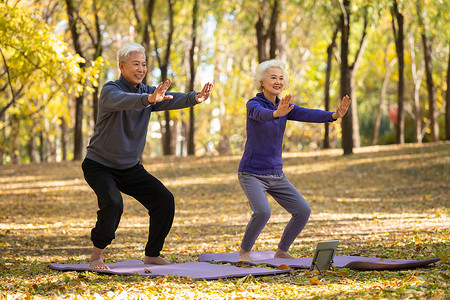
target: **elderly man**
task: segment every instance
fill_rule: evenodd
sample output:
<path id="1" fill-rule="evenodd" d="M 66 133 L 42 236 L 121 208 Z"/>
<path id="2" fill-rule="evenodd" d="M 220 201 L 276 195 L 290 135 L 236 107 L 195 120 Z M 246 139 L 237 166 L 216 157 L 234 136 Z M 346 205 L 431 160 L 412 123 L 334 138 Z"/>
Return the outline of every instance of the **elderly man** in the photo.
<path id="1" fill-rule="evenodd" d="M 148 241 L 145 248 L 144 264 L 169 264 L 160 255 L 165 239 L 171 228 L 174 215 L 174 198 L 171 192 L 156 178 L 147 172 L 139 162 L 139 158 L 143 151 L 146 141 L 147 130 L 151 112 L 187 108 L 202 102 L 209 98 L 213 85 L 209 83 L 205 84 L 201 92 L 177 93 L 166 92 L 171 84 L 170 79 L 156 87 L 143 84 L 142 81 L 147 72 L 145 49 L 140 44 L 131 43 L 123 46 L 118 53 L 118 63 L 121 74 L 118 80 L 106 83 L 103 87 L 99 101 L 99 112 L 93 135 L 87 147 L 87 155 L 82 164 L 85 179 L 97 195 L 99 209 L 97 213 L 97 222 L 91 232 L 91 238 L 93 246 L 90 262 L 90 267 L 96 269 L 110 269 L 103 261 L 103 251 L 113 241 L 123 210 L 123 201 L 121 192 L 133 197 L 141 203 L 148 211 L 150 218 Z"/>

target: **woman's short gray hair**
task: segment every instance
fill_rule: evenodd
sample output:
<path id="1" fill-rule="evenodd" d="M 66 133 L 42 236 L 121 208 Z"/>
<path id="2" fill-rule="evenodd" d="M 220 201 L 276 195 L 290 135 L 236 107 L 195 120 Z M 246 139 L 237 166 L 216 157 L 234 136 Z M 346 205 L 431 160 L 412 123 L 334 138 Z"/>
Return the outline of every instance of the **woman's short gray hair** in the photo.
<path id="1" fill-rule="evenodd" d="M 132 52 L 138 52 L 143 54 L 145 58 L 145 49 L 142 45 L 135 43 L 127 43 L 120 48 L 117 54 L 117 58 L 118 62 L 126 62 Z"/>
<path id="2" fill-rule="evenodd" d="M 262 92 L 263 91 L 263 87 L 261 86 L 261 82 L 265 79 L 267 75 L 267 71 L 271 68 L 278 68 L 282 70 L 285 84 L 284 89 L 287 89 L 289 86 L 289 79 L 287 71 L 285 69 L 285 65 L 283 61 L 274 59 L 273 59 L 262 62 L 258 65 L 255 72 L 254 76 L 254 80 L 255 84 L 256 85 L 258 90 Z"/>

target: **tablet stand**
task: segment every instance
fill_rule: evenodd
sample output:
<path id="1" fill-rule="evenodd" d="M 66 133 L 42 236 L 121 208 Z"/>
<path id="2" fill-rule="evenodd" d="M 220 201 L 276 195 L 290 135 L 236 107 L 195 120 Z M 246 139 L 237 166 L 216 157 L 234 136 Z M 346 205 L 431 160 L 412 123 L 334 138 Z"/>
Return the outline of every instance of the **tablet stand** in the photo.
<path id="1" fill-rule="evenodd" d="M 310 268 L 312 272 L 316 267 L 320 274 L 324 271 L 332 268 L 333 259 L 339 242 L 338 240 L 331 240 L 327 241 L 318 241 L 313 258 Z"/>
<path id="2" fill-rule="evenodd" d="M 316 267 L 319 272 L 320 275 L 323 271 L 332 269 L 333 258 L 335 253 L 336 248 L 330 248 L 328 249 L 317 249 L 314 256 L 311 266 L 311 271 L 315 269 Z"/>

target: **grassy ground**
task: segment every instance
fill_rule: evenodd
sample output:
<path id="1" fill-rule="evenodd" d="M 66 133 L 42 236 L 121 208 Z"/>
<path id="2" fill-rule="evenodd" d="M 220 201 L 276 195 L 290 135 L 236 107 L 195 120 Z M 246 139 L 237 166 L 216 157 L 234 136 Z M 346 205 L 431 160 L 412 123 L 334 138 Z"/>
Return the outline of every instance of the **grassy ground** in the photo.
<path id="1" fill-rule="evenodd" d="M 83 179 L 79 162 L 9 166 L 0 166 L 0 299 L 116 299 L 178 298 L 199 299 L 295 299 L 352 299 L 408 298 L 441 299 L 450 298 L 449 284 L 450 178 L 450 143 L 374 147 L 358 149 L 354 155 L 343 156 L 340 150 L 333 150 L 286 154 L 284 172 L 309 202 L 313 212 L 308 224 L 291 248 L 291 253 L 298 257 L 311 256 L 319 240 L 340 239 L 337 255 L 358 255 L 385 258 L 421 259 L 440 256 L 442 260 L 430 267 L 398 271 L 357 271 L 345 269 L 327 273 L 319 282 L 311 281 L 317 273 L 300 270 L 277 276 L 250 277 L 212 281 L 199 281 L 171 276 L 155 278 L 132 276 L 107 276 L 89 272 L 58 272 L 48 268 L 49 262 L 68 263 L 87 263 L 91 246 L 89 236 L 96 217 L 96 198 Z M 176 217 L 163 251 L 166 258 L 180 262 L 197 261 L 201 252 L 237 252 L 250 212 L 247 201 L 238 183 L 236 172 L 240 157 L 232 157 L 157 158 L 145 165 L 147 169 L 166 184 L 176 197 Z M 137 201 L 125 196 L 125 210 L 114 243 L 107 249 L 106 262 L 114 262 L 129 259 L 142 259 L 148 226 L 148 216 Z M 272 216 L 253 250 L 275 250 L 289 216 L 271 198 Z"/>

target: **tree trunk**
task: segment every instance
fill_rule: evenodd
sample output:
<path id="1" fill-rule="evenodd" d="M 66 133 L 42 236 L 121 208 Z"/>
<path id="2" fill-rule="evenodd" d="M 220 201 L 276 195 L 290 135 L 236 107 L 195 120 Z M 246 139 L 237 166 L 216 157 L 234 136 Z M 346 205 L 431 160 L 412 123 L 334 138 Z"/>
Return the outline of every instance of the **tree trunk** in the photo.
<path id="1" fill-rule="evenodd" d="M 93 59 L 94 61 L 98 58 L 103 54 L 102 39 L 102 33 L 99 19 L 98 14 L 97 1 L 93 1 L 93 6 L 95 22 L 95 29 L 96 39 L 97 40 L 93 41 L 93 47 L 94 45 L 96 51 L 95 52 Z M 99 89 L 99 85 L 95 86 L 93 86 L 94 92 L 93 90 L 92 98 L 93 118 L 95 124 L 97 122 L 98 112 Z"/>
<path id="2" fill-rule="evenodd" d="M 263 0 L 260 10 L 258 14 L 258 19 L 255 25 L 257 41 L 258 61 L 260 63 L 270 58 L 272 59 L 276 57 L 277 45 L 277 41 L 276 28 L 278 20 L 279 10 L 280 12 L 279 4 L 279 0 L 274 1 L 272 9 L 269 23 L 267 29 L 264 23 L 268 12 L 267 11 L 267 0 Z M 269 55 L 267 55 L 267 42 L 270 41 Z"/>
<path id="3" fill-rule="evenodd" d="M 68 131 L 67 124 L 64 117 L 61 117 L 61 126 L 60 124 L 61 130 L 61 147 L 62 161 L 67 161 L 67 157 L 68 141 Z"/>
<path id="4" fill-rule="evenodd" d="M 10 154 L 11 160 L 11 164 L 20 164 L 20 120 L 17 114 L 13 113 L 11 120 L 10 128 L 11 126 L 11 149 Z"/>
<path id="5" fill-rule="evenodd" d="M 412 34 L 409 39 L 410 43 L 411 55 L 411 71 L 414 84 L 414 107 L 415 129 L 415 143 L 422 143 L 423 136 L 422 134 L 422 126 L 420 100 L 420 89 L 422 81 L 424 70 L 424 65 L 422 62 L 419 70 L 417 70 L 416 62 L 414 38 Z"/>
<path id="6" fill-rule="evenodd" d="M 277 33 L 276 29 L 278 22 L 278 18 L 280 9 L 279 4 L 279 0 L 275 0 L 273 6 L 272 10 L 271 23 L 269 27 L 268 35 L 270 39 L 270 46 L 269 51 L 270 59 L 272 59 L 276 58 L 276 56 L 278 49 L 278 44 Z"/>
<path id="7" fill-rule="evenodd" d="M 161 72 L 161 81 L 163 82 L 167 80 L 168 71 L 170 60 L 170 56 L 173 37 L 174 29 L 174 9 L 173 11 L 174 4 L 174 0 L 167 0 L 168 4 L 169 16 L 169 30 L 167 33 L 167 39 L 165 47 L 166 50 L 163 59 L 159 51 L 158 42 L 156 34 L 156 29 L 151 21 L 150 24 L 154 39 L 156 56 Z M 163 150 L 163 155 L 171 155 L 176 154 L 172 151 L 176 148 L 172 146 L 173 142 L 173 138 L 172 134 L 170 112 L 165 110 L 164 114 L 165 120 L 165 130 L 162 132 L 164 137 L 162 138 Z M 151 19 L 151 16 L 148 17 Z"/>
<path id="8" fill-rule="evenodd" d="M 173 119 L 172 120 L 172 138 L 171 147 L 172 147 L 170 150 L 171 155 L 175 155 L 176 154 L 177 142 L 179 134 L 179 120 L 175 118 Z"/>
<path id="9" fill-rule="evenodd" d="M 170 111 L 164 111 L 164 127 L 162 143 L 163 143 L 163 155 L 172 155 L 173 153 L 171 152 L 172 146 L 172 133 L 170 121 L 171 121 L 170 115 Z"/>
<path id="10" fill-rule="evenodd" d="M 46 162 L 50 162 L 52 161 L 52 157 L 54 152 L 52 148 L 52 144 L 50 138 L 49 129 L 49 125 L 47 120 L 46 119 L 44 129 L 45 135 L 46 153 Z"/>
<path id="11" fill-rule="evenodd" d="M 404 28 L 403 30 L 404 22 L 403 15 L 399 12 L 397 4 L 397 0 L 393 0 L 393 5 L 391 8 L 392 20 L 392 24 L 395 41 L 397 57 L 398 57 L 398 70 L 399 74 L 398 83 L 398 91 L 397 95 L 398 101 L 398 107 L 396 125 L 396 142 L 399 144 L 405 144 L 405 139 L 404 104 L 404 43 L 403 45 L 404 37 Z"/>
<path id="12" fill-rule="evenodd" d="M 194 90 L 194 85 L 196 74 L 195 61 L 194 63 L 195 50 L 197 38 L 197 26 L 198 4 L 198 0 L 194 0 L 192 12 L 192 19 L 191 46 L 189 52 L 189 75 L 190 73 L 189 79 L 187 92 Z M 195 120 L 194 107 L 189 107 L 189 130 L 187 148 L 187 155 L 195 155 L 195 145 L 194 141 L 195 127 Z"/>
<path id="13" fill-rule="evenodd" d="M 2 58 L 5 68 L 4 73 L 6 73 L 7 77 L 7 86 L 9 87 L 11 94 L 11 99 L 6 101 L 8 102 L 8 103 L 2 107 L 0 107 L 0 118 L 4 117 L 7 109 L 15 104 L 17 99 L 19 99 L 22 95 L 21 91 L 22 91 L 24 87 L 23 83 L 16 93 L 15 89 L 12 84 L 12 75 L 11 75 L 7 60 L 3 52 L 0 47 L 0 54 Z M 3 89 L 1 90 L 6 89 L 6 84 Z"/>
<path id="14" fill-rule="evenodd" d="M 28 144 L 28 154 L 30 163 L 32 163 L 36 161 L 35 157 L 36 145 L 35 139 L 36 139 L 33 128 L 32 130 L 31 128 L 30 132 Z"/>
<path id="15" fill-rule="evenodd" d="M 378 143 L 380 124 L 381 126 L 381 117 L 382 113 L 381 112 L 383 103 L 385 102 L 387 87 L 388 87 L 389 79 L 392 71 L 392 67 L 396 64 L 397 60 L 398 59 L 394 59 L 390 62 L 388 62 L 388 59 L 387 50 L 386 48 L 385 55 L 385 61 L 386 71 L 384 79 L 382 85 L 379 102 L 377 108 L 377 112 L 375 124 L 374 128 L 374 132 L 372 141 L 372 145 L 377 145 Z"/>
<path id="16" fill-rule="evenodd" d="M 92 95 L 92 99 L 93 103 L 92 102 L 93 116 L 94 124 L 97 122 L 98 112 L 99 91 L 99 86 L 94 86 L 93 88 L 94 90 Z"/>
<path id="17" fill-rule="evenodd" d="M 448 64 L 447 71 L 447 82 L 446 101 L 445 120 L 446 136 L 446 140 L 450 140 L 450 46 L 449 48 Z"/>
<path id="18" fill-rule="evenodd" d="M 74 127 L 75 132 L 74 139 L 74 155 L 73 160 L 80 160 L 82 159 L 83 149 L 83 139 L 82 130 L 83 114 L 83 110 L 84 104 L 83 106 L 84 97 L 85 96 L 81 95 L 77 97 L 76 96 L 75 128 Z"/>
<path id="19" fill-rule="evenodd" d="M 61 162 L 62 160 L 62 148 L 61 141 L 58 135 L 60 128 L 56 128 L 56 132 L 57 132 L 56 136 L 53 137 L 54 151 L 55 152 L 54 155 L 55 162 Z"/>
<path id="20" fill-rule="evenodd" d="M 356 96 L 356 73 L 357 72 L 352 69 L 350 69 L 350 83 L 351 89 L 350 87 L 351 92 L 350 97 L 352 102 L 350 107 L 351 111 L 352 119 L 352 133 L 353 147 L 358 148 L 361 146 L 360 135 L 359 123 L 358 114 L 357 110 L 358 104 Z"/>
<path id="21" fill-rule="evenodd" d="M 188 130 L 189 130 L 187 122 L 183 121 L 181 123 L 181 132 L 182 138 L 180 139 L 178 156 L 184 156 L 187 151 L 187 147 L 186 142 L 188 134 Z M 183 120 L 183 118 L 181 119 Z"/>
<path id="22" fill-rule="evenodd" d="M 7 144 L 6 143 L 6 131 L 5 126 L 2 126 L 1 129 L 1 136 L 0 143 L 3 145 Z M 0 165 L 3 165 L 4 163 L 5 152 L 5 147 L 0 147 Z M 2 114 L 4 115 L 0 115 L 0 117 L 1 123 L 6 124 L 6 114 Z"/>
<path id="23" fill-rule="evenodd" d="M 259 63 L 263 62 L 263 61 L 267 60 L 266 47 L 266 39 L 264 32 L 264 21 L 267 11 L 266 12 L 267 8 L 266 9 L 267 4 L 267 0 L 264 0 L 261 7 L 261 10 L 258 15 L 258 19 L 255 25 L 257 42 L 257 47 L 258 59 Z"/>
<path id="24" fill-rule="evenodd" d="M 149 60 L 151 45 L 151 38 L 150 33 L 151 29 L 152 17 L 154 8 L 155 0 L 151 0 L 146 3 L 146 9 L 147 17 L 145 22 L 142 21 L 138 11 L 139 11 L 135 0 L 131 0 L 131 2 L 136 20 L 136 22 L 138 25 L 139 34 L 142 38 L 142 44 L 146 50 L 148 55 L 146 55 L 147 61 L 147 65 L 149 68 Z M 148 72 L 143 80 L 143 83 L 147 83 L 147 78 Z"/>
<path id="25" fill-rule="evenodd" d="M 330 95 L 329 90 L 330 92 L 331 77 L 332 63 L 332 59 L 333 51 L 336 46 L 336 40 L 339 29 L 339 24 L 338 24 L 333 34 L 331 42 L 327 48 L 327 63 L 325 83 L 324 100 L 325 110 L 328 111 L 330 110 Z M 329 132 L 329 124 L 327 121 L 325 124 L 325 129 L 323 145 L 323 149 L 330 149 Z"/>
<path id="26" fill-rule="evenodd" d="M 46 152 L 45 148 L 46 146 L 45 142 L 44 133 L 42 129 L 39 133 L 39 142 L 40 140 L 39 154 L 40 162 L 46 162 Z"/>
<path id="27" fill-rule="evenodd" d="M 341 15 L 341 54 L 340 77 L 340 99 L 347 95 L 351 95 L 350 74 L 349 66 L 348 62 L 349 44 L 350 22 L 350 0 L 344 0 Z M 352 129 L 353 131 L 352 120 L 352 109 L 350 108 L 342 119 L 342 147 L 345 155 L 352 154 L 353 152 L 353 137 Z"/>
<path id="28" fill-rule="evenodd" d="M 419 9 L 418 14 L 419 24 L 422 32 L 421 33 L 424 55 L 426 82 L 428 94 L 429 114 L 431 134 L 431 139 L 434 143 L 439 140 L 439 130 L 435 97 L 435 93 L 434 84 L 432 76 L 431 64 L 432 64 L 431 50 L 431 46 L 426 36 L 425 31 L 425 26 Z"/>
<path id="29" fill-rule="evenodd" d="M 350 97 L 352 102 L 351 106 L 352 114 L 352 130 L 353 146 L 357 148 L 361 146 L 360 138 L 360 134 L 358 114 L 357 107 L 358 107 L 356 95 L 357 86 L 356 85 L 356 73 L 359 68 L 365 48 L 367 43 L 367 38 L 368 12 L 368 8 L 366 5 L 364 13 L 364 21 L 363 30 L 358 50 L 357 51 L 354 62 L 350 67 L 350 81 L 351 93 Z"/>
<path id="30" fill-rule="evenodd" d="M 194 107 L 190 107 L 189 110 L 189 128 L 187 146 L 187 154 L 190 155 L 195 155 L 195 143 L 194 138 L 195 140 L 195 118 Z"/>
<path id="31" fill-rule="evenodd" d="M 164 127 L 162 143 L 163 145 L 163 155 L 172 155 L 172 132 L 170 112 L 170 111 L 165 110 L 167 111 L 164 111 Z M 167 80 L 167 69 L 164 64 L 161 68 L 160 66 L 161 72 L 161 81 L 163 82 Z"/>
<path id="32" fill-rule="evenodd" d="M 76 96 L 75 101 L 76 101 L 75 112 L 74 140 L 74 155 L 73 160 L 81 160 L 83 152 L 83 135 L 82 131 L 84 98 L 83 92 L 80 95 Z M 76 24 L 76 12 L 74 7 L 73 0 L 65 0 L 66 2 L 67 14 L 74 48 L 76 53 L 82 57 L 84 57 L 82 50 L 81 45 L 80 39 Z M 86 63 L 79 63 L 79 67 L 83 69 Z"/>

